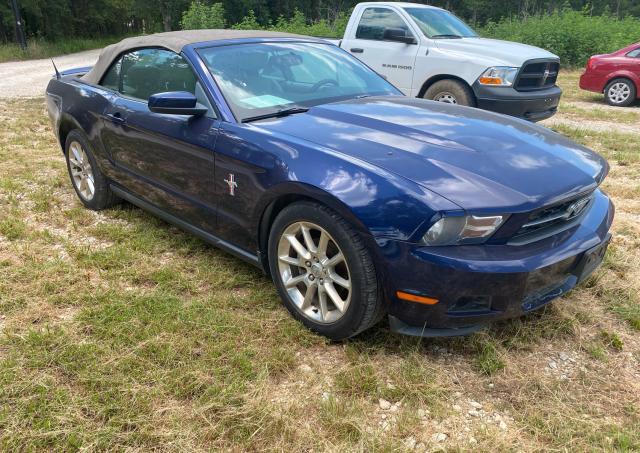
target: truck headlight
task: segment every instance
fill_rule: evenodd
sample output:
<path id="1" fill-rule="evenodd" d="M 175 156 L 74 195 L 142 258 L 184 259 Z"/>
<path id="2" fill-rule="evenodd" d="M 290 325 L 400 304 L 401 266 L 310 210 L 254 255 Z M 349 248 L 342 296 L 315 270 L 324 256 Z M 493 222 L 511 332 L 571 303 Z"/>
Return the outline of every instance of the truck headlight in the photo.
<path id="1" fill-rule="evenodd" d="M 520 68 L 514 67 L 490 67 L 479 77 L 478 81 L 481 85 L 496 86 L 512 86 Z"/>
<path id="2" fill-rule="evenodd" d="M 478 216 L 470 215 L 466 216 L 443 217 L 432 225 L 423 237 L 421 242 L 425 245 L 432 246 L 438 246 L 468 244 L 475 244 L 484 242 L 503 224 L 507 217 L 505 216 Z"/>

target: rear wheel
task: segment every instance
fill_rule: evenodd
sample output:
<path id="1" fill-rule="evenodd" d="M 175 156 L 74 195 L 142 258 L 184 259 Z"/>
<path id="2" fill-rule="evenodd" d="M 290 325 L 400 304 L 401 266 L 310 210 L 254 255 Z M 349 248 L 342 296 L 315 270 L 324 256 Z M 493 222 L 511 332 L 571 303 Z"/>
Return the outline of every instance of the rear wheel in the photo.
<path id="1" fill-rule="evenodd" d="M 65 150 L 65 156 L 68 170 L 72 184 L 80 200 L 85 207 L 94 210 L 101 210 L 111 206 L 119 201 L 118 197 L 110 191 L 108 181 L 101 171 L 96 161 L 94 154 L 83 133 L 78 130 L 73 130 L 68 135 L 66 139 Z"/>
<path id="2" fill-rule="evenodd" d="M 636 89 L 634 84 L 630 79 L 619 78 L 611 81 L 605 88 L 604 93 L 606 102 L 610 105 L 617 106 L 628 106 L 634 102 L 636 98 Z"/>
<path id="3" fill-rule="evenodd" d="M 374 266 L 370 253 L 357 233 L 341 216 L 321 205 L 309 202 L 291 204 L 279 214 L 272 226 L 269 241 L 269 263 L 273 280 L 286 307 L 295 317 L 312 330 L 335 340 L 349 338 L 372 326 L 380 320 L 384 312 Z"/>
<path id="4" fill-rule="evenodd" d="M 426 91 L 424 95 L 424 99 L 453 104 L 475 107 L 475 99 L 473 93 L 467 85 L 459 81 L 450 79 L 445 79 L 437 82 L 430 86 Z"/>

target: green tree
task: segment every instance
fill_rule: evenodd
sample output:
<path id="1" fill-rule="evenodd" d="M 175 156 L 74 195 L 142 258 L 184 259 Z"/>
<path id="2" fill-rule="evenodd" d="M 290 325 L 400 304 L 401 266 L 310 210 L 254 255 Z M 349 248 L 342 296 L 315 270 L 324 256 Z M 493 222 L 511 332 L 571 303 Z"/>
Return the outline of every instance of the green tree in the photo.
<path id="1" fill-rule="evenodd" d="M 163 31 L 172 31 L 176 25 L 177 20 L 182 16 L 182 12 L 187 8 L 189 3 L 185 0 L 159 0 L 159 7 L 162 17 Z"/>
<path id="2" fill-rule="evenodd" d="M 257 21 L 254 11 L 250 10 L 246 16 L 238 23 L 232 26 L 233 29 L 240 30 L 258 30 L 263 28 Z"/>
<path id="3" fill-rule="evenodd" d="M 224 8 L 223 3 L 215 3 L 209 6 L 205 5 L 199 0 L 195 0 L 191 4 L 188 10 L 185 11 L 182 16 L 181 25 L 182 29 L 221 29 L 225 27 Z"/>
<path id="4" fill-rule="evenodd" d="M 128 34 L 142 34 L 185 27 L 184 16 L 189 23 L 188 27 L 220 27 L 225 24 L 239 28 L 276 28 L 298 33 L 338 36 L 344 28 L 350 10 L 359 0 L 197 0 L 199 6 L 192 7 L 192 0 L 19 0 L 28 38 L 40 38 L 51 41 L 68 38 L 97 38 Z M 513 40 L 524 33 L 516 28 L 527 27 L 535 33 L 534 26 L 529 27 L 529 23 L 538 25 L 537 18 L 569 10 L 582 13 L 588 17 L 599 17 L 608 12 L 607 27 L 617 30 L 616 20 L 623 21 L 629 16 L 640 17 L 640 0 L 491 0 L 414 0 L 448 9 L 479 29 L 491 24 L 515 21 Z M 0 0 L 0 43 L 15 40 L 13 17 L 8 0 Z M 570 17 L 555 23 L 561 28 L 554 33 L 546 33 L 555 40 L 570 41 L 569 32 L 561 27 L 576 25 Z M 633 29 L 630 35 L 619 35 L 630 43 L 635 35 Z M 579 41 L 596 41 L 587 37 L 579 37 Z M 534 42 L 541 42 L 548 48 L 547 42 L 536 38 Z M 592 32 L 586 28 L 587 36 Z M 509 28 L 504 24 L 501 30 Z"/>
<path id="5" fill-rule="evenodd" d="M 591 55 L 611 52 L 634 42 L 640 41 L 640 19 L 629 17 L 620 20 L 608 14 L 592 15 L 587 11 L 577 11 L 564 9 L 550 14 L 540 14 L 526 18 L 504 19 L 497 22 L 491 22 L 479 31 L 485 36 L 524 43 L 544 48 L 560 56 L 563 66 L 583 66 Z"/>

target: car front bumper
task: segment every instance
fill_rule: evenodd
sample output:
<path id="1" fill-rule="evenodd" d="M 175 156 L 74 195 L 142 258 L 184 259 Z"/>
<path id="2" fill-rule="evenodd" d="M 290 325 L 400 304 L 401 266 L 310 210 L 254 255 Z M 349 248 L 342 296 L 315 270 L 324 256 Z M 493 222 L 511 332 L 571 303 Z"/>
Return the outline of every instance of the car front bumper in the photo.
<path id="1" fill-rule="evenodd" d="M 562 93 L 561 89 L 556 86 L 541 90 L 533 91 L 518 91 L 509 87 L 493 87 L 480 85 L 476 82 L 473 86 L 473 90 L 476 97 L 478 107 L 482 109 L 517 117 L 532 121 L 540 121 L 554 115 L 557 111 L 558 106 Z"/>
<path id="2" fill-rule="evenodd" d="M 400 333 L 423 336 L 446 336 L 467 334 L 497 320 L 517 317 L 537 309 L 567 292 L 587 277 L 600 264 L 610 238 L 609 229 L 613 220 L 614 206 L 605 194 L 597 189 L 594 202 L 579 224 L 557 235 L 527 245 L 479 245 L 436 247 L 427 247 L 400 241 L 379 241 L 381 257 L 387 264 L 384 275 L 391 329 Z M 439 303 L 431 305 L 405 301 L 397 297 L 397 290 L 436 299 Z"/>

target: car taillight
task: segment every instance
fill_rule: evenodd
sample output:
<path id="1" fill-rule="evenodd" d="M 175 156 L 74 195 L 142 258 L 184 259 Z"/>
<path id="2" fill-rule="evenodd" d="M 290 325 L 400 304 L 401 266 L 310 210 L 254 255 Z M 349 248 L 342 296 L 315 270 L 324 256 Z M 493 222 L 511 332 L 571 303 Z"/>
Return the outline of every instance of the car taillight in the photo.
<path id="1" fill-rule="evenodd" d="M 594 67 L 595 60 L 594 57 L 590 57 L 587 64 L 587 68 L 588 70 L 592 70 Z"/>

